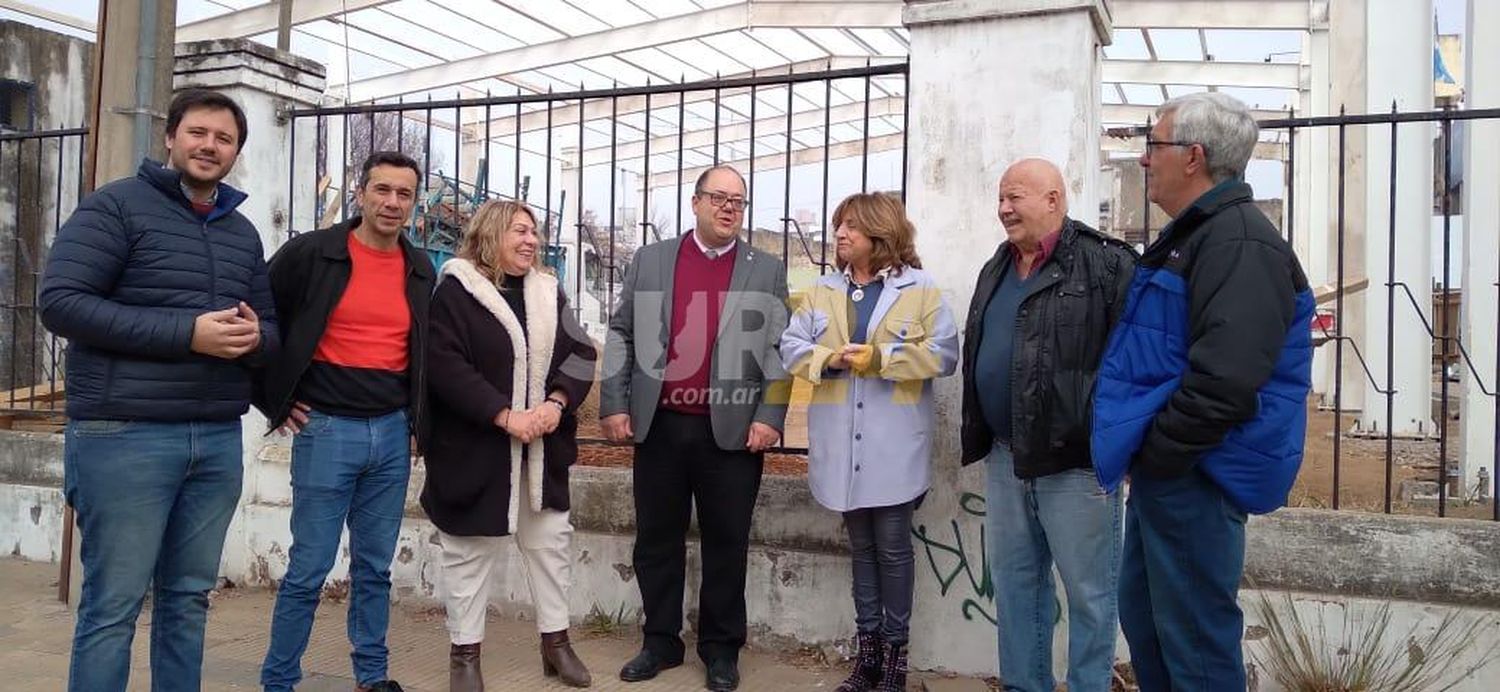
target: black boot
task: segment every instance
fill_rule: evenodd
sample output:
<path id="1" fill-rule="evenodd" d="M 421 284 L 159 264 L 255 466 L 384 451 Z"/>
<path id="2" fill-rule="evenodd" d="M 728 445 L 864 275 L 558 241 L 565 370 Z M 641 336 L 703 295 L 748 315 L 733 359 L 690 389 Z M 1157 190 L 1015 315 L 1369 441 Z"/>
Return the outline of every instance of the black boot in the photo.
<path id="1" fill-rule="evenodd" d="M 877 633 L 858 633 L 858 651 L 854 669 L 834 692 L 869 692 L 881 679 L 882 667 L 883 643 Z"/>
<path id="2" fill-rule="evenodd" d="M 874 688 L 875 692 L 905 692 L 908 669 L 907 647 L 904 643 L 894 644 L 886 642 L 883 647 L 883 657 L 881 669 L 881 678 L 878 685 Z"/>

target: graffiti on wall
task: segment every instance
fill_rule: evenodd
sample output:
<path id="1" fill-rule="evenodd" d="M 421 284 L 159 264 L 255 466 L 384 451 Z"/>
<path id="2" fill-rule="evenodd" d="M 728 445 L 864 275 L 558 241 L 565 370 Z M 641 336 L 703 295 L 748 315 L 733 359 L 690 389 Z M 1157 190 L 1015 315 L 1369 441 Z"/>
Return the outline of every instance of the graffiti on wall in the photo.
<path id="1" fill-rule="evenodd" d="M 960 599 L 960 611 L 964 618 L 971 621 L 981 617 L 993 625 L 997 621 L 994 612 L 994 588 L 991 580 L 984 527 L 985 499 L 983 495 L 966 492 L 961 494 L 959 502 L 960 514 L 949 520 L 947 526 L 930 528 L 924 522 L 913 526 L 913 533 L 925 554 L 927 566 L 939 584 L 940 594 L 945 598 L 951 596 Z M 977 541 L 966 538 L 965 531 L 977 526 Z"/>

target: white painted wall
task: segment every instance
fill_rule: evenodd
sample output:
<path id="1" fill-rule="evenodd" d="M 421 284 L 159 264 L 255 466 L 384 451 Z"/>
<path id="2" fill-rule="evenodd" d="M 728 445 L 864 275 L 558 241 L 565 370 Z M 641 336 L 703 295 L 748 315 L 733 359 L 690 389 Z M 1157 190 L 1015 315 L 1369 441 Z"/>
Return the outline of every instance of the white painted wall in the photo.
<path id="1" fill-rule="evenodd" d="M 1434 130 L 1430 123 L 1401 124 L 1396 132 L 1395 246 L 1390 238 L 1391 127 L 1371 126 L 1366 129 L 1365 210 L 1368 222 L 1363 241 L 1370 285 L 1365 294 L 1365 340 L 1359 345 L 1383 389 L 1395 388 L 1389 421 L 1386 412 L 1386 397 L 1366 380 L 1361 428 L 1404 435 L 1434 433 L 1431 411 L 1431 339 L 1423 325 L 1422 316 L 1431 312 L 1430 244 L 1425 232 L 1429 228 L 1432 205 L 1432 145 Z M 1367 75 L 1365 113 L 1390 112 L 1393 102 L 1400 111 L 1425 111 L 1433 109 L 1432 65 L 1433 40 L 1431 0 L 1370 3 L 1367 16 Z M 1405 282 L 1422 313 L 1412 308 L 1412 301 L 1399 286 L 1392 297 L 1386 287 L 1389 281 Z M 1388 359 L 1393 379 L 1386 379 Z M 1387 260 L 1394 258 L 1394 274 Z M 1386 343 L 1394 335 L 1394 349 Z"/>
<path id="2" fill-rule="evenodd" d="M 1464 289 L 1461 318 L 1465 349 L 1474 361 L 1482 383 L 1493 393 L 1500 384 L 1497 366 L 1497 292 L 1495 285 L 1500 267 L 1500 196 L 1494 193 L 1500 189 L 1500 120 L 1470 121 L 1464 174 L 1466 206 L 1462 282 Z M 1468 0 L 1466 108 L 1500 108 L 1500 4 L 1491 0 Z M 1493 494 L 1495 485 L 1496 399 L 1486 393 L 1466 370 L 1463 381 L 1462 447 L 1460 468 L 1467 487 L 1475 485 L 1481 468 L 1487 470 Z"/>
<path id="3" fill-rule="evenodd" d="M 1005 236 L 996 216 L 997 183 L 1005 168 L 1022 157 L 1039 156 L 1052 160 L 1064 171 L 1071 209 L 1086 222 L 1096 219 L 1099 158 L 1100 37 L 1086 2 L 1028 3 L 1047 10 L 1016 16 L 1007 3 L 937 2 L 906 6 L 911 37 L 909 165 L 907 174 L 909 214 L 919 228 L 942 230 L 917 235 L 918 251 L 959 320 L 966 314 L 976 272 Z M 961 386 L 956 376 L 936 383 L 938 421 L 934 452 L 934 486 L 917 518 L 917 526 L 950 549 L 918 547 L 917 603 L 911 626 L 916 635 L 911 644 L 914 667 L 937 666 L 967 673 L 994 673 L 997 658 L 990 583 L 982 565 L 981 518 L 963 507 L 966 494 L 984 494 L 983 464 L 958 469 Z M 1056 659 L 1061 670 L 1066 646 L 1058 646 Z"/>

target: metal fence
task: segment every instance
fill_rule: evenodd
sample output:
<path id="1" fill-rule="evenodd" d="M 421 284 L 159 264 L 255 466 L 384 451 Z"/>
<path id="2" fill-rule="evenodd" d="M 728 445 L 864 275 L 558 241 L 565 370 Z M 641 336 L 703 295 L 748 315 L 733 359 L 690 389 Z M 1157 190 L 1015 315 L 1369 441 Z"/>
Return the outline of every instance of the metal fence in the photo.
<path id="1" fill-rule="evenodd" d="M 16 133 L 0 133 L 0 208 L 11 213 L 0 219 L 0 339 L 0 427 L 24 427 L 30 419 L 49 417 L 63 409 L 64 341 L 46 330 L 40 322 L 37 299 L 44 259 L 52 239 L 78 202 L 82 181 L 85 128 Z"/>
<path id="2" fill-rule="evenodd" d="M 1297 139 L 1319 129 L 1329 130 L 1332 166 L 1337 169 L 1329 243 L 1332 289 L 1324 298 L 1333 306 L 1313 325 L 1315 341 L 1332 362 L 1331 385 L 1316 416 L 1332 416 L 1332 434 L 1325 439 L 1310 429 L 1305 448 L 1308 459 L 1325 452 L 1331 453 L 1331 474 L 1325 478 L 1305 464 L 1298 484 L 1302 502 L 1339 509 L 1348 508 L 1357 480 L 1349 474 L 1374 461 L 1382 465 L 1376 502 L 1353 503 L 1356 508 L 1383 512 L 1452 514 L 1500 520 L 1500 498 L 1494 488 L 1493 470 L 1500 468 L 1500 443 L 1489 461 L 1478 483 L 1467 483 L 1458 470 L 1453 379 L 1480 392 L 1490 412 L 1496 408 L 1496 381 L 1484 375 L 1463 344 L 1463 336 L 1453 317 L 1453 299 L 1489 290 L 1500 296 L 1500 284 L 1453 289 L 1455 253 L 1452 221 L 1458 214 L 1455 124 L 1500 119 L 1500 109 L 1393 112 L 1389 113 L 1290 118 L 1261 121 L 1262 136 L 1285 144 L 1285 179 L 1289 184 L 1311 164 L 1298 160 Z M 1433 139 L 1434 179 L 1421 181 L 1433 190 L 1433 217 L 1441 216 L 1440 265 L 1431 275 L 1433 300 L 1421 302 L 1397 269 L 1398 256 L 1413 243 L 1432 243 L 1428 227 L 1417 228 L 1398 222 L 1398 172 L 1411 161 L 1400 159 L 1398 143 L 1425 136 Z M 1401 356 L 1398 341 L 1414 338 L 1397 327 L 1414 317 L 1434 347 L 1435 427 L 1414 438 L 1395 432 L 1396 365 Z M 1356 155 L 1350 137 L 1377 132 L 1390 140 L 1384 170 L 1364 170 L 1366 178 L 1387 177 L 1383 228 L 1349 220 L 1350 195 L 1364 194 L 1365 188 L 1350 191 L 1347 176 Z M 1370 346 L 1346 331 L 1346 303 L 1368 291 L 1381 291 L 1385 300 L 1383 358 L 1367 356 Z M 1389 280 L 1364 286 L 1349 266 L 1350 236 L 1355 230 L 1385 235 L 1385 257 L 1365 257 L 1366 266 L 1382 265 Z M 1298 205 L 1325 204 L 1323 200 L 1298 200 L 1295 183 L 1285 186 L 1285 214 L 1278 220 L 1289 243 L 1318 230 L 1298 227 Z M 1364 410 L 1346 408 L 1346 375 L 1350 368 L 1374 398 L 1365 397 Z M 1403 493 L 1398 473 L 1418 482 L 1417 492 Z M 1463 197 L 1485 200 L 1493 191 L 1465 190 Z M 1345 418 L 1354 414 L 1374 422 L 1368 428 Z M 1469 227 L 1469 232 L 1495 234 L 1498 229 Z M 1142 138 L 1150 126 L 1122 133 Z M 1149 219 L 1150 201 L 1143 198 L 1142 219 Z M 1500 442 L 1499 421 L 1490 435 Z M 1482 259 L 1500 267 L 1500 257 Z M 1367 207 L 1361 217 L 1373 216 Z M 1430 487 L 1433 496 L 1421 496 Z"/>
<path id="3" fill-rule="evenodd" d="M 311 217 L 321 226 L 346 215 L 360 162 L 373 150 L 400 150 L 418 160 L 427 173 L 412 226 L 412 239 L 439 260 L 449 256 L 469 214 L 486 199 L 509 198 L 526 201 L 537 213 L 547 245 L 545 262 L 559 274 L 582 321 L 597 326 L 606 322 L 622 272 L 636 246 L 692 230 L 693 220 L 688 204 L 697 175 L 711 165 L 734 164 L 747 181 L 746 241 L 782 257 L 797 284 L 826 271 L 830 265 L 826 220 L 832 204 L 851 192 L 878 189 L 905 194 L 907 64 L 897 63 L 759 74 L 703 81 L 575 91 L 292 110 L 292 130 L 316 127 L 319 153 L 315 174 L 293 162 L 289 183 L 295 200 L 298 187 L 318 186 Z"/>

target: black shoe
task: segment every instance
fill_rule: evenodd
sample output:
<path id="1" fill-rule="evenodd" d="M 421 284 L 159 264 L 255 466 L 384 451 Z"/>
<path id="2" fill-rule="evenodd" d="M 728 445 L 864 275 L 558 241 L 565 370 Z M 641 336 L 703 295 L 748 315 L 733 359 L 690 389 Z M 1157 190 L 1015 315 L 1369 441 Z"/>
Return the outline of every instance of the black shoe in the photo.
<path id="1" fill-rule="evenodd" d="M 706 688 L 712 692 L 730 692 L 738 687 L 740 680 L 736 661 L 729 658 L 718 658 L 707 665 Z"/>
<path id="2" fill-rule="evenodd" d="M 401 686 L 394 681 L 387 680 L 375 683 L 367 688 L 358 688 L 361 690 L 368 690 L 368 692 L 404 692 Z"/>
<path id="3" fill-rule="evenodd" d="M 627 682 L 636 682 L 654 679 L 661 671 L 677 667 L 682 664 L 682 660 L 670 661 L 664 660 L 648 649 L 643 648 L 637 655 L 623 666 L 619 674 L 621 680 Z"/>

